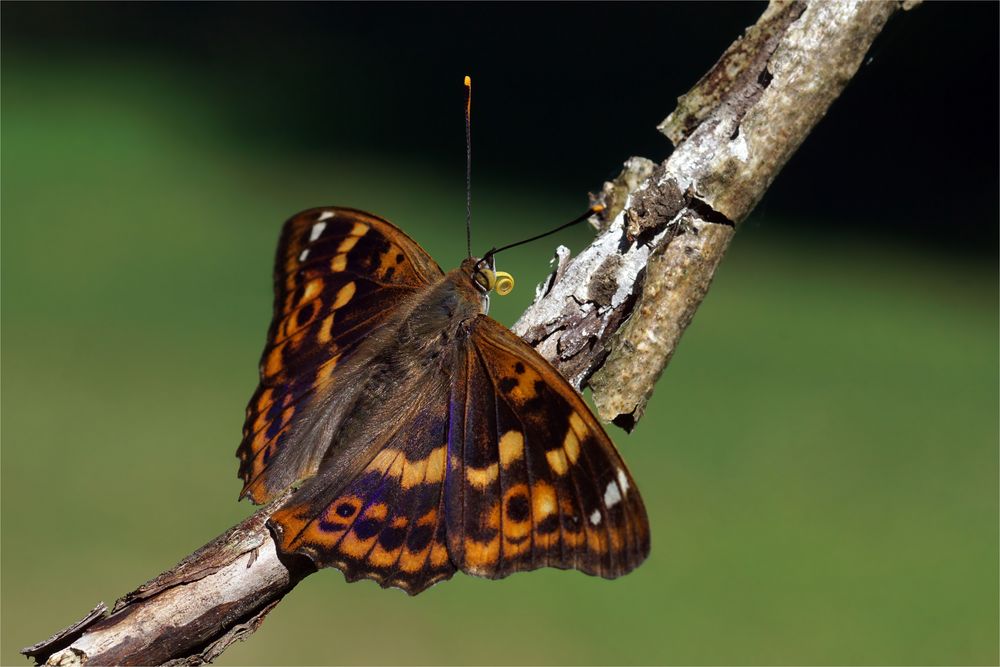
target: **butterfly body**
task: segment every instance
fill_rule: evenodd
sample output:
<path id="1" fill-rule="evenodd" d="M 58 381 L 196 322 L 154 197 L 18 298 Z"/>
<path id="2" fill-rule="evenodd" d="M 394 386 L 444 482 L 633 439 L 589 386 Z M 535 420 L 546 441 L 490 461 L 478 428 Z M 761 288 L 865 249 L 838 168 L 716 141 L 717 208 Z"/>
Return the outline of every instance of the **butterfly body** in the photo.
<path id="1" fill-rule="evenodd" d="M 447 275 L 403 232 L 378 217 L 349 209 L 325 208 L 303 212 L 286 223 L 277 259 L 275 314 L 261 366 L 261 384 L 248 407 L 243 443 L 238 451 L 246 496 L 263 503 L 293 485 L 300 487 L 270 518 L 280 551 L 306 555 L 318 565 L 338 567 L 349 580 L 365 577 L 415 593 L 459 570 L 492 578 L 548 565 L 612 577 L 628 572 L 644 559 L 649 549 L 648 522 L 635 485 L 614 447 L 575 390 L 529 346 L 487 315 L 488 293 L 482 262 L 470 257 Z"/>
<path id="2" fill-rule="evenodd" d="M 437 395 L 444 389 L 448 378 L 447 368 L 455 363 L 455 341 L 475 316 L 485 311 L 485 301 L 457 269 L 441 278 L 424 292 L 416 293 L 379 327 L 368 334 L 349 358 L 337 366 L 337 373 L 325 384 L 313 410 L 314 419 L 297 421 L 289 440 L 318 442 L 319 447 L 303 448 L 281 447 L 268 469 L 295 471 L 294 476 L 268 478 L 267 496 L 257 501 L 273 498 L 290 484 L 312 476 L 322 469 L 329 485 L 342 486 L 373 458 L 382 445 L 382 437 L 387 427 L 409 411 L 426 395 Z M 309 452 L 309 458 L 302 458 L 303 452 Z"/>

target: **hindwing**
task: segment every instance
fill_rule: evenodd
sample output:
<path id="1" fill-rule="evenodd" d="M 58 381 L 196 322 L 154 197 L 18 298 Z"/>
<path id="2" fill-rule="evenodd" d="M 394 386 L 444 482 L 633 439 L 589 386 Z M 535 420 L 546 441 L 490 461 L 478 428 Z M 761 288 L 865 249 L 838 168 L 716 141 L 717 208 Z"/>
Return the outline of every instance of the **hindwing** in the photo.
<path id="1" fill-rule="evenodd" d="M 431 382 L 422 394 L 403 387 L 413 403 L 385 425 L 370 463 L 346 483 L 335 481 L 334 466 L 321 468 L 269 520 L 281 552 L 306 555 L 319 567 L 337 567 L 349 581 L 366 578 L 416 594 L 460 569 L 470 574 L 493 578 L 547 566 L 576 569 L 611 579 L 631 571 L 644 560 L 649 550 L 649 528 L 643 504 L 633 480 L 614 447 L 581 398 L 556 371 L 528 345 L 487 316 L 477 316 L 464 340 L 457 343 L 447 382 Z"/>
<path id="2" fill-rule="evenodd" d="M 534 349 L 496 321 L 484 315 L 476 318 L 465 346 L 464 361 L 454 372 L 449 437 L 449 463 L 445 496 L 449 554 L 457 566 L 467 573 L 493 578 L 541 567 L 573 568 L 611 579 L 629 572 L 643 561 L 649 552 L 649 527 L 644 506 L 633 479 L 617 451 L 578 393 Z"/>
<path id="3" fill-rule="evenodd" d="M 236 453 L 240 460 L 239 475 L 245 483 L 240 498 L 248 496 L 256 503 L 265 502 L 289 485 L 313 472 L 325 444 L 317 434 L 299 438 L 292 443 L 289 437 L 297 426 L 319 416 L 309 414 L 337 374 L 337 368 L 352 359 L 364 339 L 387 321 L 409 297 L 444 275 L 432 258 L 398 228 L 378 217 L 354 209 L 326 207 L 308 210 L 294 216 L 284 224 L 274 270 L 274 312 L 260 364 L 260 383 L 247 408 L 242 442 Z M 294 455 L 277 456 L 287 446 L 295 448 Z"/>
<path id="4" fill-rule="evenodd" d="M 444 516 L 444 480 L 446 469 L 448 433 L 448 399 L 446 386 L 442 385 L 438 391 L 431 391 L 416 400 L 417 405 L 388 428 L 377 454 L 357 476 L 345 486 L 333 482 L 324 470 L 306 482 L 284 506 L 272 515 L 270 523 L 282 552 L 306 555 L 319 567 L 335 567 L 343 572 L 348 581 L 364 578 L 374 579 L 384 587 L 394 586 L 414 594 L 443 579 L 449 578 L 456 569 L 448 555 Z"/>

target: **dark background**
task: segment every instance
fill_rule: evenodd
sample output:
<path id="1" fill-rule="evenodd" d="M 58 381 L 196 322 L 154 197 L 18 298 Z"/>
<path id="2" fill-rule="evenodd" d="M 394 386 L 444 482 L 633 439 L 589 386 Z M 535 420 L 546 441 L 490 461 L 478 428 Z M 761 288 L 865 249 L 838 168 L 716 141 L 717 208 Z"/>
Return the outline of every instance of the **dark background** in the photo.
<path id="1" fill-rule="evenodd" d="M 474 246 L 506 244 L 570 219 L 631 154 L 662 160 L 671 147 L 654 127 L 765 6 L 759 3 L 518 4 L 2 3 L 0 7 L 0 301 L 2 340 L 0 664 L 25 664 L 17 652 L 162 571 L 253 511 L 239 502 L 235 452 L 271 312 L 271 267 L 280 224 L 295 211 L 328 203 L 365 209 L 395 221 L 447 269 L 465 256 L 462 76 L 473 76 Z M 231 647 L 219 664 L 998 664 L 1000 529 L 998 335 L 998 4 L 927 3 L 891 20 L 853 80 L 741 228 L 635 432 L 609 431 L 640 487 L 651 521 L 652 555 L 637 571 L 613 582 L 547 569 L 493 582 L 461 575 L 414 598 L 325 570 L 297 586 L 249 641 Z M 526 308 L 558 242 L 580 250 L 592 233 L 583 225 L 501 256 L 519 284 L 512 295 L 492 301 L 491 314 L 508 325 Z"/>
<path id="2" fill-rule="evenodd" d="M 624 157 L 639 154 L 659 161 L 669 153 L 671 144 L 654 129 L 686 91 L 745 27 L 755 21 L 764 4 L 748 3 L 589 3 L 583 4 L 405 3 L 401 4 L 249 3 L 235 11 L 226 3 L 107 4 L 9 3 L 4 8 L 3 39 L 7 50 L 24 49 L 54 57 L 84 51 L 113 58 L 167 58 L 181 76 L 195 72 L 227 128 L 239 138 L 316 156 L 350 151 L 406 157 L 452 169 L 461 178 L 463 143 L 461 116 L 461 76 L 472 73 L 475 87 L 474 138 L 476 183 L 507 180 L 544 183 L 553 190 L 577 194 L 616 174 Z M 889 24 L 847 90 L 777 180 L 757 211 L 782 219 L 806 214 L 822 221 L 884 229 L 921 243 L 952 246 L 958 252 L 994 254 L 998 230 L 998 3 L 928 3 Z"/>

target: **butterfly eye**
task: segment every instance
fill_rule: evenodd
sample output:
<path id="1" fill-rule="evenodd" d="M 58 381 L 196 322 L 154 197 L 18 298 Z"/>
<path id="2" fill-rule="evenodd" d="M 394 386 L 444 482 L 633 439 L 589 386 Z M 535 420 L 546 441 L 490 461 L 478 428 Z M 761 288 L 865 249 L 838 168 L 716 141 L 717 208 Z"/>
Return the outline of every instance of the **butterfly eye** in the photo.
<path id="1" fill-rule="evenodd" d="M 476 271 L 473 276 L 477 285 L 486 292 L 492 291 L 496 283 L 496 276 L 492 270 L 484 268 Z"/>

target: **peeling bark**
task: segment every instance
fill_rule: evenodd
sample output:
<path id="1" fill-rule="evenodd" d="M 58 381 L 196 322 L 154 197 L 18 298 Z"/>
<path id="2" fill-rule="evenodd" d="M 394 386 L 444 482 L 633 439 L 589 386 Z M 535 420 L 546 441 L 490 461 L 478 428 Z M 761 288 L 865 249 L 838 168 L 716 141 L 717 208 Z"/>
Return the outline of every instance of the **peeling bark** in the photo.
<path id="1" fill-rule="evenodd" d="M 628 160 L 624 173 L 597 196 L 608 208 L 591 222 L 599 232 L 591 245 L 571 260 L 565 247 L 557 249 L 555 270 L 536 292 L 536 299 L 513 329 L 533 345 L 579 389 L 589 382 L 601 416 L 630 430 L 640 418 L 655 383 L 709 287 L 715 271 L 739 223 L 750 212 L 778 172 L 854 74 L 871 43 L 899 4 L 887 1 L 773 0 L 762 16 L 679 103 L 660 128 L 676 145 L 676 151 L 661 165 L 639 157 Z M 48 665 L 143 664 L 194 665 L 213 660 L 230 644 L 251 634 L 286 593 L 315 570 L 309 559 L 280 559 L 266 524 L 270 506 L 257 512 L 171 569 L 118 601 L 108 616 L 103 602 L 76 624 L 21 652 Z"/>
<path id="2" fill-rule="evenodd" d="M 656 383 L 707 290 L 737 226 L 753 209 L 777 174 L 857 71 L 873 40 L 900 4 L 884 1 L 806 2 L 802 0 L 774 0 L 754 26 L 732 45 L 692 90 L 679 99 L 678 107 L 659 127 L 677 146 L 668 159 L 651 169 L 647 161 L 639 163 L 650 172 L 627 196 L 624 208 L 599 226 L 600 234 L 581 254 L 564 265 L 561 279 L 555 279 L 515 325 L 513 330 L 534 345 L 580 389 L 589 384 L 600 417 L 630 431 L 642 415 Z M 622 200 L 622 184 L 634 180 L 635 164 L 601 192 L 613 205 Z M 590 300 L 591 285 L 598 285 L 598 293 L 616 292 L 611 304 Z M 620 262 L 609 262 L 608 257 L 618 254 Z"/>
<path id="3" fill-rule="evenodd" d="M 269 611 L 303 578 L 316 570 L 308 559 L 281 560 L 266 524 L 273 504 L 262 509 L 186 558 L 181 563 L 118 600 L 109 615 L 103 602 L 82 620 L 50 639 L 23 650 L 23 654 L 47 665 L 197 665 L 213 660 L 235 641 L 244 639 L 260 625 Z M 275 504 L 288 498 L 286 492 Z"/>

